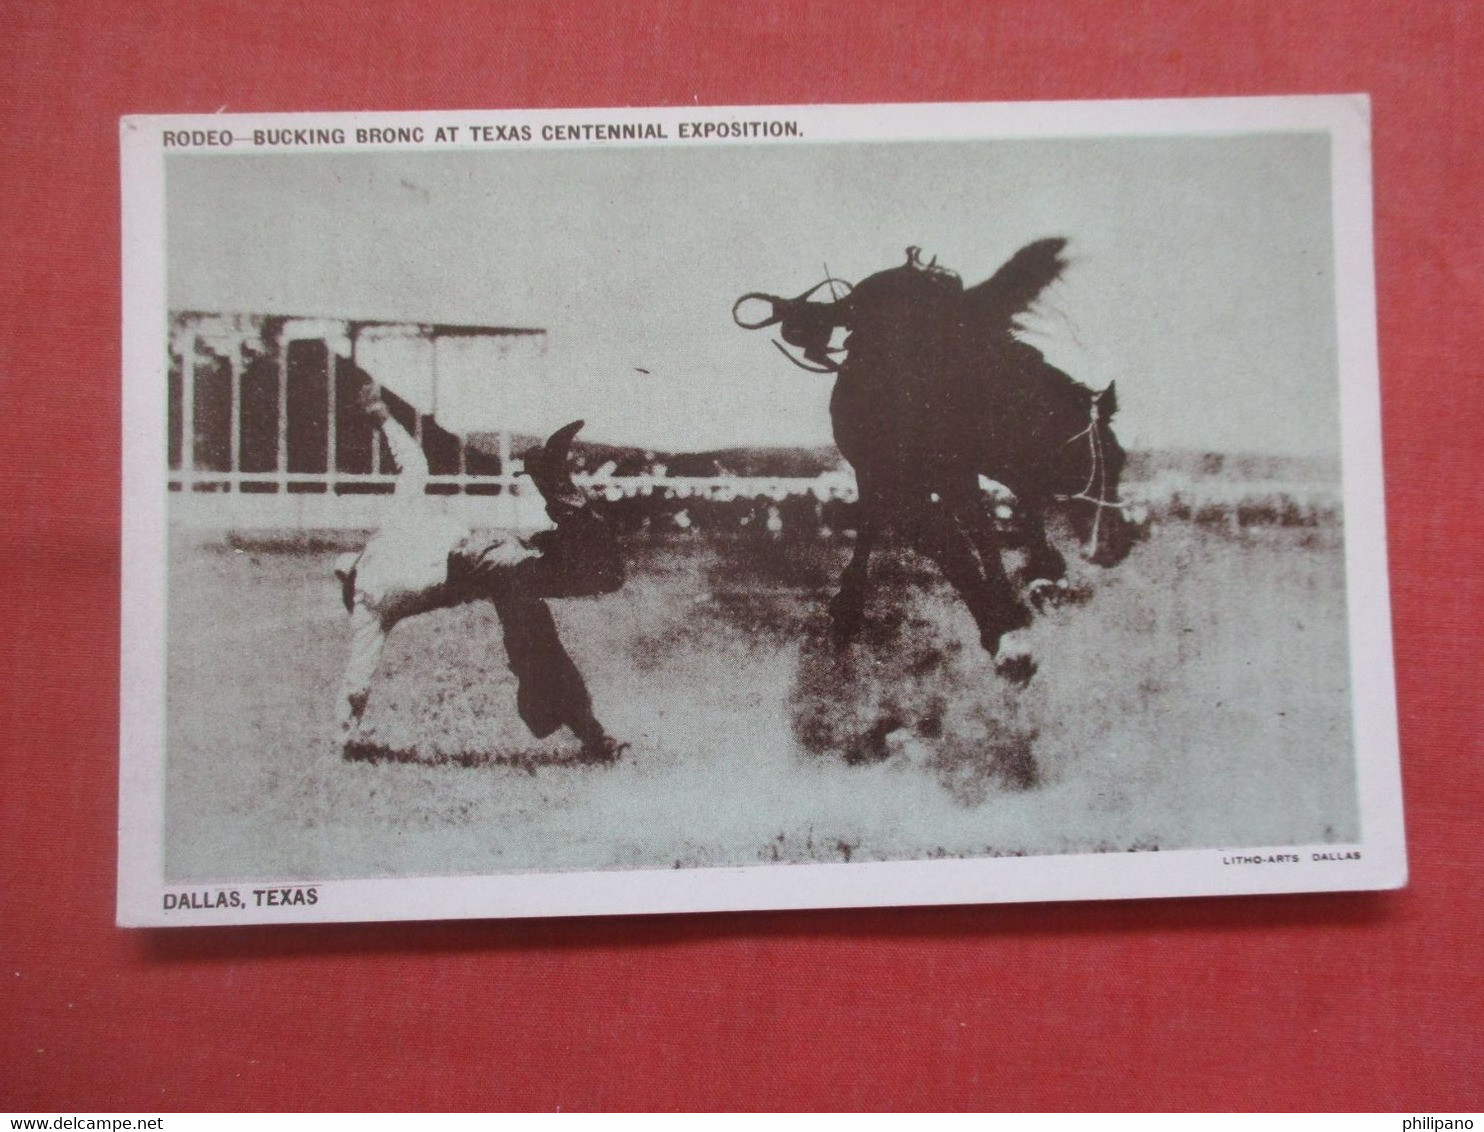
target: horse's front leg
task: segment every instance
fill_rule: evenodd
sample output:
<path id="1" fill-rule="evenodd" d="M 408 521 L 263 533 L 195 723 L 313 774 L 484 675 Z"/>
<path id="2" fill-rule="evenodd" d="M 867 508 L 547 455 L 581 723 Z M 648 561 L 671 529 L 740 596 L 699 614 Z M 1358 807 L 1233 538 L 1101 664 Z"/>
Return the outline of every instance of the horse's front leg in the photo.
<path id="1" fill-rule="evenodd" d="M 1035 673 L 1037 667 L 1020 631 L 1031 623 L 1031 615 L 1012 586 L 997 553 L 981 557 L 970 533 L 972 522 L 960 523 L 961 515 L 939 507 L 916 527 L 916 547 L 938 564 L 945 577 L 964 600 L 977 625 L 982 646 L 995 658 L 996 671 L 1015 684 L 1025 685 Z"/>
<path id="2" fill-rule="evenodd" d="M 1074 596 L 1068 585 L 1065 558 L 1049 541 L 1046 530 L 1045 513 L 1050 501 L 1030 495 L 1021 501 L 1021 524 L 1027 556 L 1025 592 L 1029 601 L 1038 611 L 1072 601 Z"/>
<path id="3" fill-rule="evenodd" d="M 837 641 L 843 643 L 853 639 L 858 633 L 863 623 L 868 584 L 868 569 L 869 561 L 879 534 L 879 521 L 873 508 L 862 501 L 856 539 L 851 558 L 841 575 L 839 589 L 828 605 L 833 633 Z"/>

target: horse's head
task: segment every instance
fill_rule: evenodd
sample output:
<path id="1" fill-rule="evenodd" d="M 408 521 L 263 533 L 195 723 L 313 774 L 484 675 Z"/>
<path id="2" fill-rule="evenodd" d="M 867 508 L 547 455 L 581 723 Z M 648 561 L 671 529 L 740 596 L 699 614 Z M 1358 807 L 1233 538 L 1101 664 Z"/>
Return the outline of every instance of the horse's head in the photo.
<path id="1" fill-rule="evenodd" d="M 835 328 L 848 325 L 848 317 L 842 304 L 852 287 L 848 282 L 828 277 L 802 294 L 790 299 L 759 292 L 745 294 L 735 302 L 731 312 L 737 325 L 745 329 L 758 329 L 778 324 L 782 340 L 799 350 L 809 364 L 796 358 L 779 342 L 774 344 L 795 364 L 811 372 L 830 373 L 838 372 L 840 365 L 829 345 Z M 744 319 L 741 308 L 748 303 L 768 303 L 768 312 Z M 830 302 L 812 301 L 815 294 L 827 286 L 834 297 Z"/>
<path id="2" fill-rule="evenodd" d="M 1124 560 L 1133 547 L 1135 532 L 1120 497 L 1120 482 L 1127 456 L 1113 432 L 1110 421 L 1118 409 L 1115 385 L 1111 383 L 1104 391 L 1088 394 L 1088 424 L 1064 443 L 1056 458 L 1057 498 L 1065 502 L 1074 531 L 1082 545 L 1083 558 L 1102 567 L 1113 566 Z"/>

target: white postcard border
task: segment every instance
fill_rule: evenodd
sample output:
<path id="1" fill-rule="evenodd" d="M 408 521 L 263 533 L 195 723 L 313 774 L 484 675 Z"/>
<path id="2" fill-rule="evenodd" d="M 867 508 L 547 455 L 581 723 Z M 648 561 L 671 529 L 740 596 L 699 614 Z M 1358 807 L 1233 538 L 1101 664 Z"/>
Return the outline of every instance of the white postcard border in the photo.
<path id="1" fill-rule="evenodd" d="M 121 124 L 123 203 L 123 519 L 118 922 L 125 926 L 508 917 L 1097 899 L 1385 889 L 1405 884 L 1406 871 L 1385 539 L 1370 182 L 1369 102 L 1361 95 L 1276 98 L 993 104 L 156 116 L 127 117 Z M 493 148 L 467 138 L 470 127 L 531 125 L 534 140 L 503 143 L 505 147 L 677 145 L 684 125 L 711 123 L 743 135 L 696 138 L 694 145 L 791 144 L 802 142 L 1237 134 L 1279 131 L 1326 131 L 1331 139 L 1351 677 L 1362 842 L 1352 844 L 1002 858 L 348 880 L 277 878 L 217 885 L 166 885 L 163 874 L 166 594 L 165 361 L 160 347 L 167 319 L 164 215 L 166 132 L 234 134 L 231 148 L 205 144 L 178 153 L 367 152 Z M 238 143 L 258 129 L 377 128 L 423 126 L 421 143 L 260 146 Z M 543 127 L 656 122 L 666 130 L 666 141 L 543 140 Z M 778 137 L 747 135 L 752 122 L 794 122 L 801 134 Z M 460 127 L 454 142 L 427 141 L 439 125 Z M 235 893 L 239 906 L 216 904 L 223 893 Z"/>

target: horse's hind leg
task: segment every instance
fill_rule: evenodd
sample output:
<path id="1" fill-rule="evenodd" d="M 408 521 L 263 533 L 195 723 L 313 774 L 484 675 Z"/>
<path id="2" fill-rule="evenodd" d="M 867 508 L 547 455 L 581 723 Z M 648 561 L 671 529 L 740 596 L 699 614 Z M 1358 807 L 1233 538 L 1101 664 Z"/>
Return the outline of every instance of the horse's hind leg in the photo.
<path id="1" fill-rule="evenodd" d="M 868 565 L 879 531 L 875 518 L 866 514 L 863 510 L 852 555 L 841 576 L 839 589 L 829 604 L 833 632 L 837 640 L 843 642 L 853 639 L 863 624 L 868 581 Z"/>

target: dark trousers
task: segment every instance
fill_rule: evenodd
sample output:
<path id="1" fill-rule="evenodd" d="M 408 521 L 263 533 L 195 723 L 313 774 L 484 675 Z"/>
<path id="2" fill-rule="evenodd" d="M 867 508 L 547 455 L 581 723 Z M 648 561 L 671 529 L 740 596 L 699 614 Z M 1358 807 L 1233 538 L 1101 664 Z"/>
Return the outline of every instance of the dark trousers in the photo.
<path id="1" fill-rule="evenodd" d="M 591 698 L 582 675 L 562 643 L 546 598 L 599 595 L 616 591 L 624 581 L 624 568 L 616 538 L 601 519 L 584 507 L 562 517 L 559 527 L 519 541 L 507 536 L 462 544 L 449 557 L 449 583 L 461 600 L 491 600 L 501 623 L 509 666 L 517 681 L 517 708 L 522 719 L 537 738 L 544 738 L 566 724 L 585 744 L 602 739 L 605 731 L 594 715 Z"/>

